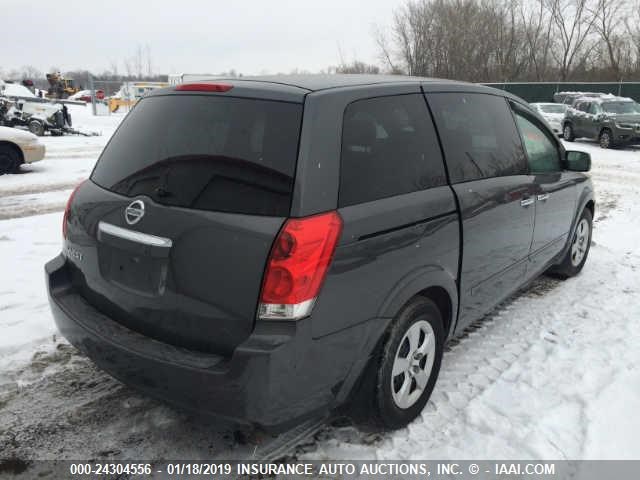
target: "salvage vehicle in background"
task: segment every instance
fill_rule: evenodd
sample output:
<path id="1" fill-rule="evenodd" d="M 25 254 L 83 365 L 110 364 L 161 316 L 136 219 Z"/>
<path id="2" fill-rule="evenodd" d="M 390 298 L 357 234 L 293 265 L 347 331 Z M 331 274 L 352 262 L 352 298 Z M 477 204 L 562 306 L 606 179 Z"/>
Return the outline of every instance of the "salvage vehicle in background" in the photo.
<path id="1" fill-rule="evenodd" d="M 61 104 L 44 102 L 31 101 L 23 99 L 10 100 L 5 98 L 0 106 L 0 120 L 1 124 L 11 127 L 20 126 L 27 127 L 30 132 L 38 136 L 43 136 L 47 131 L 54 135 L 61 135 L 71 129 L 72 123 L 71 117 L 66 106 Z"/>
<path id="2" fill-rule="evenodd" d="M 45 145 L 41 143 L 38 137 L 26 131 L 0 126 L 0 175 L 10 173 L 17 172 L 21 164 L 28 164 L 42 160 L 45 155 Z"/>
<path id="3" fill-rule="evenodd" d="M 554 103 L 531 103 L 532 108 L 546 120 L 556 135 L 561 136 L 563 135 L 563 122 L 565 114 L 568 107 L 566 104 Z"/>
<path id="4" fill-rule="evenodd" d="M 69 100 L 73 100 L 82 101 L 88 103 L 92 101 L 91 90 L 82 90 L 68 97 Z M 104 90 L 99 89 L 95 91 L 95 100 L 101 101 L 105 99 L 105 94 Z"/>
<path id="5" fill-rule="evenodd" d="M 576 138 L 584 138 L 597 139 L 601 148 L 610 148 L 627 145 L 640 144 L 640 105 L 630 98 L 607 95 L 598 98 L 590 97 L 582 97 L 575 100 L 573 107 L 568 109 L 563 120 L 563 136 L 568 141 L 572 141 Z"/>
<path id="6" fill-rule="evenodd" d="M 567 151 L 545 121 L 523 100 L 501 90 L 461 82 L 385 75 L 329 75 L 260 77 L 187 83 L 148 93 L 125 118 L 100 157 L 90 178 L 75 189 L 63 214 L 63 252 L 45 265 L 50 305 L 60 332 L 100 367 L 131 386 L 177 406 L 275 430 L 348 403 L 373 424 L 392 429 L 403 427 L 420 415 L 435 386 L 446 343 L 543 272 L 551 270 L 563 278 L 579 274 L 589 253 L 595 204 L 588 153 Z"/>

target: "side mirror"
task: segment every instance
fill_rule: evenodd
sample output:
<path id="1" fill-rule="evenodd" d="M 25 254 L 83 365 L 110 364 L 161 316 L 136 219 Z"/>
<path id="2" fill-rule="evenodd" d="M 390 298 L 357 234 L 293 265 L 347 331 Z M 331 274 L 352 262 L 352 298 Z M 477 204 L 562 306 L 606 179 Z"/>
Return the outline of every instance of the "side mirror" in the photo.
<path id="1" fill-rule="evenodd" d="M 591 158 L 589 153 L 578 151 L 567 151 L 565 158 L 565 166 L 567 170 L 571 171 L 584 172 L 588 172 L 591 167 Z"/>

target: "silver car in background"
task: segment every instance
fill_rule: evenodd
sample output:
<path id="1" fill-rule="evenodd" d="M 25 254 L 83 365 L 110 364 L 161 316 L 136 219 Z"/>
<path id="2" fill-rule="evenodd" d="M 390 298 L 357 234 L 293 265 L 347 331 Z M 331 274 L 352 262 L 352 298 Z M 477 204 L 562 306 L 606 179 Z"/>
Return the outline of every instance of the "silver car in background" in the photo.
<path id="1" fill-rule="evenodd" d="M 563 128 L 562 124 L 566 111 L 569 106 L 567 104 L 555 103 L 530 103 L 531 107 L 535 109 L 547 122 L 551 127 L 554 133 L 560 137 L 562 137 Z"/>

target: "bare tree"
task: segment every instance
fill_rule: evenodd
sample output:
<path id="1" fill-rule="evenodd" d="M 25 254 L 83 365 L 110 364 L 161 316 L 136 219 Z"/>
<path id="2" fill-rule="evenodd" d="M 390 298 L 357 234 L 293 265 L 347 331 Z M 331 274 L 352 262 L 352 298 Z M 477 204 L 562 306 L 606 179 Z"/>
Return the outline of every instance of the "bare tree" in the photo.
<path id="1" fill-rule="evenodd" d="M 623 23 L 623 17 L 622 13 L 626 6 L 625 0 L 597 0 L 590 10 L 594 18 L 594 29 L 599 36 L 605 47 L 609 65 L 616 80 L 620 80 L 620 62 L 625 50 L 625 45 L 626 41 L 621 33 L 621 27 Z"/>
<path id="2" fill-rule="evenodd" d="M 383 30 L 376 26 L 373 31 L 374 40 L 380 52 L 379 56 L 381 61 L 386 65 L 388 70 L 392 73 L 396 74 L 400 74 L 404 73 L 402 69 L 397 65 L 393 62 L 388 41 L 385 34 Z"/>
<path id="3" fill-rule="evenodd" d="M 109 69 L 110 75 L 117 79 L 118 75 L 118 70 L 119 72 L 118 66 L 118 62 L 115 60 L 109 60 Z"/>
<path id="4" fill-rule="evenodd" d="M 537 0 L 532 4 L 524 1 L 520 3 L 519 7 L 520 13 L 520 20 L 525 41 L 525 47 L 528 57 L 529 78 L 539 81 L 545 80 L 550 66 L 550 54 L 553 43 L 553 38 L 551 34 L 553 25 L 550 19 L 549 13 L 544 4 L 544 0 Z"/>
<path id="5" fill-rule="evenodd" d="M 27 79 L 36 80 L 44 78 L 44 74 L 40 70 L 35 67 L 31 65 L 25 65 L 20 68 L 21 75 L 20 75 L 22 79 Z"/>
<path id="6" fill-rule="evenodd" d="M 636 72 L 640 71 L 640 0 L 636 0 L 628 16 L 625 20 L 626 32 L 628 34 L 630 42 L 629 48 L 630 50 L 628 62 L 628 69 Z"/>
<path id="7" fill-rule="evenodd" d="M 361 61 L 355 60 L 350 63 L 342 63 L 335 68 L 335 73 L 346 74 L 378 74 L 381 72 L 379 66 L 367 64 Z"/>
<path id="8" fill-rule="evenodd" d="M 131 78 L 133 75 L 134 69 L 132 61 L 133 60 L 129 58 L 125 58 L 123 61 L 125 70 L 127 77 Z"/>
<path id="9" fill-rule="evenodd" d="M 143 49 L 141 45 L 138 45 L 135 52 L 133 59 L 133 64 L 135 73 L 138 79 L 142 78 L 143 75 L 144 63 Z"/>
<path id="10" fill-rule="evenodd" d="M 149 44 L 146 44 L 145 47 L 146 64 L 147 70 L 147 76 L 152 78 L 153 72 L 151 50 L 151 49 Z"/>
<path id="11" fill-rule="evenodd" d="M 550 13 L 551 20 L 554 26 L 553 33 L 558 39 L 556 48 L 552 49 L 552 53 L 555 57 L 558 67 L 561 81 L 566 81 L 576 60 L 589 54 L 594 45 L 589 45 L 588 39 L 593 30 L 595 17 L 588 8 L 587 0 L 546 0 L 546 6 Z"/>

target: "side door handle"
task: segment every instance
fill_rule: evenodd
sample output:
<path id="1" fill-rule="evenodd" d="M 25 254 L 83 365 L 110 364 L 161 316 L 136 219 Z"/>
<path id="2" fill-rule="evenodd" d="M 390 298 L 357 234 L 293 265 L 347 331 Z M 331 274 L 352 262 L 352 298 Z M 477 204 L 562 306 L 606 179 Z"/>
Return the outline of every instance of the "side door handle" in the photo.
<path id="1" fill-rule="evenodd" d="M 533 204 L 534 202 L 535 201 L 533 197 L 529 197 L 521 199 L 520 204 L 523 207 L 527 207 Z"/>
<path id="2" fill-rule="evenodd" d="M 541 194 L 537 195 L 537 200 L 540 201 L 545 201 L 549 199 L 550 195 L 549 193 L 543 193 L 545 194 Z"/>

